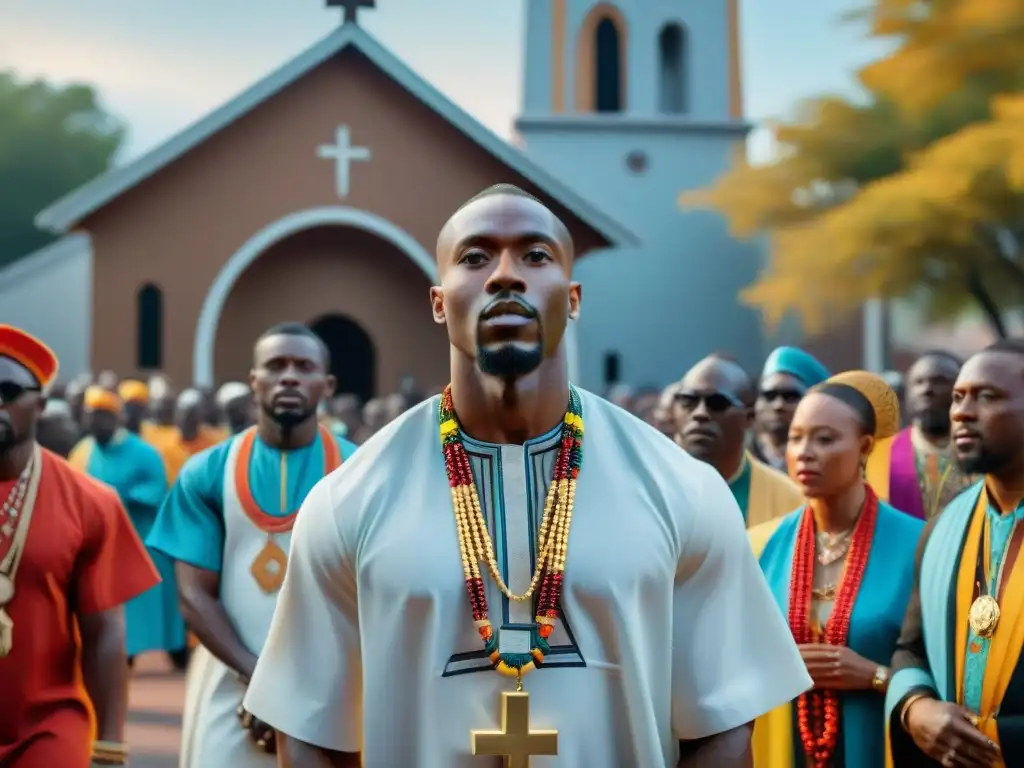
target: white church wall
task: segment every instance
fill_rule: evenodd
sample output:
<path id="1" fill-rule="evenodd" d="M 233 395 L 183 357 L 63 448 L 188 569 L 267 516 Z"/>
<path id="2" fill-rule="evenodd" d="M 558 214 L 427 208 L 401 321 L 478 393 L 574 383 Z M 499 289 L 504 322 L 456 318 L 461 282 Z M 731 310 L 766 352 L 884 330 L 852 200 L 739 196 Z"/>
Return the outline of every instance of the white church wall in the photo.
<path id="1" fill-rule="evenodd" d="M 90 241 L 86 235 L 75 234 L 66 237 L 0 270 L 0 323 L 18 326 L 40 338 L 54 350 L 60 361 L 59 381 L 65 381 L 90 369 L 92 258 Z"/>

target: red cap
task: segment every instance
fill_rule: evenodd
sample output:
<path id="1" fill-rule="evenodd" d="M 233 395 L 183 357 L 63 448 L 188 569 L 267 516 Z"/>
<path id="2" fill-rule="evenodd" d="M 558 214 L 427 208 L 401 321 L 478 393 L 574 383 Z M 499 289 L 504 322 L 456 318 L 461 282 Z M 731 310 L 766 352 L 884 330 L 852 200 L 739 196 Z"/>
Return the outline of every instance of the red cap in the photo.
<path id="1" fill-rule="evenodd" d="M 8 356 L 26 368 L 38 381 L 41 387 L 46 388 L 55 379 L 59 366 L 58 359 L 52 350 L 40 340 L 20 329 L 10 325 L 0 324 L 0 356 Z"/>

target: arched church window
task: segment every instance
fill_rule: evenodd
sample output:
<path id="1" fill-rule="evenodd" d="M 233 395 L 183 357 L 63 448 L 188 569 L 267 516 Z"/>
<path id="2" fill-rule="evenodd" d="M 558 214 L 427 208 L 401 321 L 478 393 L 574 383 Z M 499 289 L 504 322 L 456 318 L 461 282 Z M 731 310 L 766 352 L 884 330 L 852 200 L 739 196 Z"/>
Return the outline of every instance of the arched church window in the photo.
<path id="1" fill-rule="evenodd" d="M 597 112 L 618 112 L 622 110 L 622 43 L 618 27 L 612 19 L 605 17 L 600 20 L 595 28 L 594 65 L 595 89 L 594 104 Z"/>
<path id="2" fill-rule="evenodd" d="M 679 23 L 669 23 L 662 28 L 658 40 L 660 79 L 660 112 L 668 114 L 680 114 L 686 112 L 687 90 L 687 42 L 684 28 Z"/>
<path id="3" fill-rule="evenodd" d="M 163 315 L 163 297 L 161 289 L 153 284 L 144 284 L 137 293 L 137 367 L 143 370 L 162 369 Z"/>

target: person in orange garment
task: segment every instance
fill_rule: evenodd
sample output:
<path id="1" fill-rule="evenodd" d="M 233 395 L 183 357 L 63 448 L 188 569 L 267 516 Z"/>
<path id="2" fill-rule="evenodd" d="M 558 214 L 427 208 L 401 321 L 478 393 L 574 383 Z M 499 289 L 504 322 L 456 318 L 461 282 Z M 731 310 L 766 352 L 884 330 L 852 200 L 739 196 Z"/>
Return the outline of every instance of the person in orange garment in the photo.
<path id="1" fill-rule="evenodd" d="M 38 340 L 14 326 L 0 325 L 0 526 L 0 692 L 0 765 L 21 768 L 88 768 L 93 765 L 125 765 L 128 752 L 123 740 L 128 684 L 123 603 L 159 583 L 158 574 L 116 494 L 36 443 L 36 429 L 45 405 L 45 391 L 55 378 L 58 362 L 51 350 Z"/>
<path id="2" fill-rule="evenodd" d="M 205 402 L 203 394 L 199 389 L 190 388 L 182 391 L 177 399 L 175 420 L 182 437 L 182 444 L 190 455 L 195 455 L 222 442 L 228 436 L 204 422 L 205 414 Z"/>

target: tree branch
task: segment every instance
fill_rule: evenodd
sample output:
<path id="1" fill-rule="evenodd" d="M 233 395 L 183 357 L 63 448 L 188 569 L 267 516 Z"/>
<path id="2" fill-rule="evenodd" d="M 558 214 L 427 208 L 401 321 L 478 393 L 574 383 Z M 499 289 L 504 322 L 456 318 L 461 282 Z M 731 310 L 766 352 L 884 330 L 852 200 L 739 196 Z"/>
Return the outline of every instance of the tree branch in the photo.
<path id="1" fill-rule="evenodd" d="M 977 265 L 973 265 L 969 268 L 968 279 L 968 292 L 975 300 L 985 315 L 989 323 L 999 338 L 1007 338 L 1008 334 L 999 306 L 986 288 L 981 278 L 981 273 Z"/>

